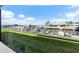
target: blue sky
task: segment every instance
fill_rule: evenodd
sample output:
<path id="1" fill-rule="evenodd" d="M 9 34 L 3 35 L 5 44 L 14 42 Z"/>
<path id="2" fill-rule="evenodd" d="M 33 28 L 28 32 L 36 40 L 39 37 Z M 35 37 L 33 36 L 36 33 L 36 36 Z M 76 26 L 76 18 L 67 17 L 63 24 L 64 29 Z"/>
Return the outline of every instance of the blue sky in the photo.
<path id="1" fill-rule="evenodd" d="M 41 24 L 47 21 L 54 22 L 58 22 L 61 21 L 59 22 L 66 21 L 75 21 L 73 20 L 78 21 L 79 21 L 79 6 L 65 5 L 6 5 L 2 7 L 2 24 Z"/>

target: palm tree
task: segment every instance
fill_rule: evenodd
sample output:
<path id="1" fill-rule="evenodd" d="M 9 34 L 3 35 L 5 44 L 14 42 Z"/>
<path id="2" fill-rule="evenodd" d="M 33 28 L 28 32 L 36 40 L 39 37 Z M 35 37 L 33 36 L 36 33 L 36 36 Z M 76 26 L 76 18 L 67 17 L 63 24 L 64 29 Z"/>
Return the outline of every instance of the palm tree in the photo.
<path id="1" fill-rule="evenodd" d="M 75 30 L 77 35 L 79 35 L 79 28 L 78 26 Z"/>
<path id="2" fill-rule="evenodd" d="M 68 27 L 74 22 L 70 21 L 69 22 L 65 22 L 66 27 Z M 70 33 L 65 30 L 64 31 L 64 36 L 66 36 L 66 33 Z"/>
<path id="3" fill-rule="evenodd" d="M 74 22 L 70 21 L 65 23 L 68 25 L 68 26 L 72 24 Z"/>
<path id="4" fill-rule="evenodd" d="M 46 26 L 49 25 L 50 22 L 48 20 L 45 24 Z"/>

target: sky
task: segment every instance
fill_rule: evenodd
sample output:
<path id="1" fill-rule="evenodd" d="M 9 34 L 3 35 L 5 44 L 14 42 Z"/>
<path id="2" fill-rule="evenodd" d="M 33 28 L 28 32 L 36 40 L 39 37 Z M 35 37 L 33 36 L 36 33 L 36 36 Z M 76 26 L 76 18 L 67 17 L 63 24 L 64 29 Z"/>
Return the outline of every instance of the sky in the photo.
<path id="1" fill-rule="evenodd" d="M 2 7 L 1 14 L 1 21 L 2 25 L 15 24 L 25 25 L 30 24 L 42 24 L 48 21 L 51 23 L 54 22 L 62 22 L 69 21 L 78 22 L 79 20 L 79 5 L 5 5 Z"/>

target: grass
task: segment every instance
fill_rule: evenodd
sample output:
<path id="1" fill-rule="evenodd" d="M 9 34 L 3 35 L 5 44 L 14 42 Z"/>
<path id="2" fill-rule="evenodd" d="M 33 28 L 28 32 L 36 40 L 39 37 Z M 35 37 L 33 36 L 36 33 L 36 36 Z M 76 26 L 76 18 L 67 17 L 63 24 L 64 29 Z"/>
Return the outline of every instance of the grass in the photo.
<path id="1" fill-rule="evenodd" d="M 51 35 L 53 36 L 42 34 L 44 35 L 41 34 L 37 34 L 40 36 L 51 38 L 59 39 L 66 40 L 79 42 L 79 38 L 73 37 L 67 37 L 63 36 Z"/>
<path id="2" fill-rule="evenodd" d="M 17 31 L 19 32 L 16 31 L 2 30 L 2 41 L 11 48 L 15 51 L 21 53 L 19 52 L 30 53 L 61 53 L 59 52 L 64 53 L 66 53 L 70 52 L 71 53 L 76 52 L 74 53 L 79 53 L 79 42 L 74 40 L 75 41 L 72 40 L 74 42 L 78 42 L 76 43 L 66 42 L 71 40 L 70 38 L 68 39 L 69 38 L 60 37 L 52 36 L 40 35 L 33 33 L 21 32 Z M 60 41 L 62 40 L 66 40 L 68 41 Z M 61 40 L 59 40 L 60 38 Z"/>

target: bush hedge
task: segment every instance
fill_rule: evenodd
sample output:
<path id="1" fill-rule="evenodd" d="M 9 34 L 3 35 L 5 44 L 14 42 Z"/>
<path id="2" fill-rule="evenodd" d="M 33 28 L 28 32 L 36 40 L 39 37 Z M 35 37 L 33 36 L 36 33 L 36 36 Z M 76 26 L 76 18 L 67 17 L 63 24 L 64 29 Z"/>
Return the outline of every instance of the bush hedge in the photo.
<path id="1" fill-rule="evenodd" d="M 36 35 L 37 34 L 31 35 L 32 34 L 28 35 L 28 33 L 24 34 L 22 34 L 22 32 L 17 33 L 14 31 L 15 32 L 6 31 L 2 31 L 2 42 L 9 46 L 10 48 L 19 53 L 21 52 L 22 53 L 79 53 L 79 42 L 75 43 L 67 42 L 66 41 L 56 40 L 57 39 L 62 39 L 63 40 L 64 38 L 55 37 L 51 37 Z M 74 40 L 73 42 L 75 42 Z"/>

